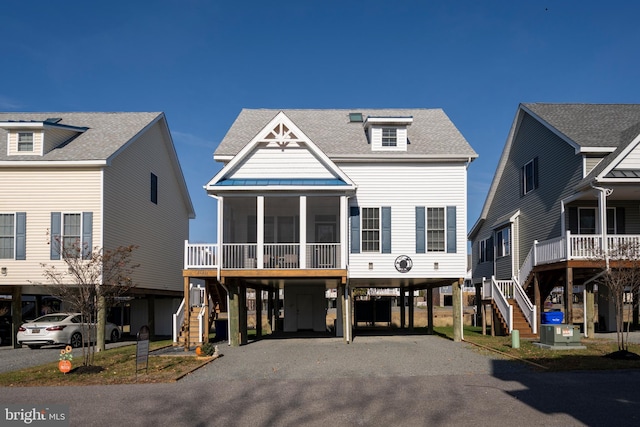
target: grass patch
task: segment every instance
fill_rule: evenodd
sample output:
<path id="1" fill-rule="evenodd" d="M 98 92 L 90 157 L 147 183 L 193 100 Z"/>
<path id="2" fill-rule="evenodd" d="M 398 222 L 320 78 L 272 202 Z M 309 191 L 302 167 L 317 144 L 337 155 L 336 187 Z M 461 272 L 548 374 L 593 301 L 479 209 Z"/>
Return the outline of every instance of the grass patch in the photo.
<path id="1" fill-rule="evenodd" d="M 130 345 L 107 350 L 95 354 L 94 365 L 90 367 L 81 367 L 81 357 L 78 353 L 79 349 L 74 349 L 74 368 L 69 373 L 63 374 L 58 369 L 58 361 L 39 366 L 6 373 L 0 373 L 0 386 L 50 386 L 122 384 L 172 382 L 203 365 L 207 360 L 198 359 L 194 356 L 155 356 L 150 354 L 148 360 L 148 370 L 141 369 L 136 373 L 136 345 Z M 150 351 L 168 345 L 171 341 L 150 342 Z"/>
<path id="2" fill-rule="evenodd" d="M 557 350 L 544 349 L 534 345 L 532 340 L 520 339 L 520 348 L 512 348 L 511 336 L 498 336 L 482 335 L 480 327 L 464 327 L 464 340 L 505 354 L 509 356 L 539 365 L 550 371 L 593 370 L 640 369 L 640 360 L 622 360 L 612 359 L 605 356 L 618 351 L 617 343 L 604 339 L 582 339 L 581 343 L 587 349 Z M 433 332 L 453 340 L 453 327 L 435 327 Z M 640 344 L 629 344 L 629 351 L 636 354 L 640 354 Z M 484 353 L 490 351 L 480 347 L 473 347 L 478 351 Z"/>

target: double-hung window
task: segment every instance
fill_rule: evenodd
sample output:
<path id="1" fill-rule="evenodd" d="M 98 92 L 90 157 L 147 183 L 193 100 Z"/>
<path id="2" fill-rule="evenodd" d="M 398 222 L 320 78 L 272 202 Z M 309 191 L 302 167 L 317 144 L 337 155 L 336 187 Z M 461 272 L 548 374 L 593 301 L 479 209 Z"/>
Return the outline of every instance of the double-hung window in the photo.
<path id="1" fill-rule="evenodd" d="M 18 137 L 17 152 L 33 152 L 34 147 L 33 144 L 33 132 L 18 132 Z"/>
<path id="2" fill-rule="evenodd" d="M 380 252 L 380 208 L 362 208 L 362 252 Z"/>
<path id="3" fill-rule="evenodd" d="M 479 243 L 479 263 L 488 262 L 493 261 L 493 237 L 489 237 L 489 238 L 481 240 Z"/>
<path id="4" fill-rule="evenodd" d="M 62 228 L 63 232 L 61 237 L 62 241 L 62 246 L 66 254 L 77 257 L 82 250 L 81 229 L 81 214 L 77 213 L 65 213 L 63 216 L 63 223 Z M 77 254 L 73 254 L 74 250 L 78 252 Z"/>
<path id="5" fill-rule="evenodd" d="M 15 214 L 0 214 L 0 259 L 13 259 L 15 252 Z"/>
<path id="6" fill-rule="evenodd" d="M 578 234 L 596 234 L 596 208 L 586 208 L 580 207 L 578 210 Z"/>
<path id="7" fill-rule="evenodd" d="M 427 252 L 445 252 L 445 208 L 427 208 L 427 225 L 426 229 L 427 239 Z"/>

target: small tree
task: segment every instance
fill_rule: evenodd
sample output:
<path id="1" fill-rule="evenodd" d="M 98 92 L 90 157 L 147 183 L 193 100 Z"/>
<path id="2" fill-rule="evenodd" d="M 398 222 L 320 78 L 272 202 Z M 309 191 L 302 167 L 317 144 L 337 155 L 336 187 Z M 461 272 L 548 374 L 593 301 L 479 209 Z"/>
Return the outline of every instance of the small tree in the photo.
<path id="1" fill-rule="evenodd" d="M 633 309 L 638 305 L 638 298 L 636 298 L 640 289 L 640 242 L 636 240 L 630 240 L 619 244 L 615 247 L 609 249 L 607 253 L 608 257 L 604 271 L 596 282 L 597 283 L 606 287 L 609 291 L 608 297 L 612 299 L 614 303 L 618 349 L 621 351 L 628 351 L 629 328 L 631 322 L 627 323 L 626 332 L 624 328 L 625 307 L 627 310 L 628 319 L 632 319 Z M 625 305 L 625 294 L 629 294 L 633 296 L 632 302 Z"/>
<path id="2" fill-rule="evenodd" d="M 104 349 L 104 322 L 107 308 L 113 304 L 117 297 L 122 295 L 129 291 L 134 285 L 131 279 L 132 272 L 140 265 L 132 263 L 132 256 L 137 246 L 133 245 L 117 247 L 111 251 L 96 247 L 90 250 L 77 241 L 71 244 L 61 242 L 59 237 L 52 242 L 60 248 L 61 257 L 65 265 L 64 270 L 53 264 L 40 264 L 43 268 L 43 274 L 49 283 L 51 293 L 69 305 L 72 310 L 81 313 L 83 324 L 82 332 L 83 366 L 89 366 L 93 364 L 96 347 Z M 90 342 L 92 335 L 98 339 L 85 348 L 85 344 Z M 97 327 L 102 327 L 102 333 L 98 334 Z"/>

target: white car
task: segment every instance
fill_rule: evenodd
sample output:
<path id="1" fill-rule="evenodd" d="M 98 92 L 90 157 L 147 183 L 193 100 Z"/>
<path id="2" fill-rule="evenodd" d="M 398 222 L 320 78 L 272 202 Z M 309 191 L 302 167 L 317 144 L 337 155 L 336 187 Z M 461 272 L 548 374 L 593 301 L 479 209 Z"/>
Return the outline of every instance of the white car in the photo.
<path id="1" fill-rule="evenodd" d="M 20 326 L 17 335 L 17 342 L 21 345 L 26 345 L 33 350 L 45 345 L 61 344 L 70 345 L 75 348 L 82 346 L 82 338 L 83 326 L 80 313 L 53 313 L 42 316 Z M 119 340 L 121 334 L 119 329 L 115 324 L 107 322 L 105 328 L 105 340 L 115 342 Z M 95 343 L 95 331 L 94 329 L 90 341 Z M 88 331 L 89 324 L 85 323 L 85 331 Z"/>

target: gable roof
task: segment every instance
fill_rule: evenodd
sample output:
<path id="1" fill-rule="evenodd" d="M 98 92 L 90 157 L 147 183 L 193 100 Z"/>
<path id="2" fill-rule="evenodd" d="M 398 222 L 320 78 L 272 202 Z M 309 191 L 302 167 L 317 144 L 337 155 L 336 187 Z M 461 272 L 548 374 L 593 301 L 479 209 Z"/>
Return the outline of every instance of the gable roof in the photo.
<path id="1" fill-rule="evenodd" d="M 87 129 L 69 142 L 41 156 L 26 155 L 18 156 L 7 156 L 7 131 L 0 128 L 0 162 L 11 161 L 47 162 L 60 161 L 66 162 L 79 161 L 106 161 L 119 150 L 149 125 L 160 119 L 165 114 L 156 112 L 119 112 L 109 113 L 99 112 L 77 113 L 49 112 L 45 113 L 0 113 L 0 122 L 23 122 L 27 124 L 35 122 L 43 122 L 52 117 L 62 118 L 56 125 Z"/>
<path id="2" fill-rule="evenodd" d="M 529 114 L 569 144 L 575 148 L 576 153 L 585 152 L 591 152 L 610 153 L 578 184 L 577 188 L 588 186 L 619 157 L 621 153 L 627 153 L 627 146 L 637 141 L 637 137 L 640 132 L 640 104 L 562 104 L 540 103 L 526 103 L 519 106 L 480 215 L 467 237 L 471 240 L 486 218 L 506 163 L 523 114 Z"/>
<path id="3" fill-rule="evenodd" d="M 442 109 L 376 109 L 354 108 L 352 109 L 313 109 L 303 110 L 243 109 L 215 151 L 214 159 L 225 161 L 236 155 L 281 111 L 324 153 L 333 160 L 407 158 L 417 159 L 421 158 L 444 159 L 452 158 L 461 159 L 475 159 L 477 154 L 446 115 Z M 408 128 L 408 137 L 409 141 L 406 152 L 388 152 L 372 151 L 362 122 L 349 122 L 349 113 L 362 113 L 364 120 L 368 117 L 413 117 L 413 122 Z"/>

